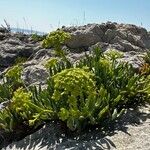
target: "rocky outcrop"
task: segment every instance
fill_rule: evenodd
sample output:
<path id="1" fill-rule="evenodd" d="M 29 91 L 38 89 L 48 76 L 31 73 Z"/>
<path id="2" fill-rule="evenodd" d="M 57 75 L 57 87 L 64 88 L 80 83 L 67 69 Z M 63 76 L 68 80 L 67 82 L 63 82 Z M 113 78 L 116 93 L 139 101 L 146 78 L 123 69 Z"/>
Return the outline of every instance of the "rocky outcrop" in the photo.
<path id="1" fill-rule="evenodd" d="M 70 41 L 68 43 L 67 41 L 67 46 L 71 48 L 88 47 L 89 47 L 99 42 L 106 43 L 110 46 L 108 47 L 116 48 L 122 51 L 142 51 L 150 48 L 150 39 L 149 34 L 146 29 L 142 28 L 143 27 L 138 27 L 134 25 L 126 24 L 120 24 L 108 22 L 107 23 L 99 24 L 89 24 L 84 26 L 76 27 L 64 27 L 63 30 L 68 32 L 71 33 L 72 37 Z"/>
<path id="2" fill-rule="evenodd" d="M 143 62 L 144 52 L 150 48 L 150 32 L 143 28 L 128 24 L 120 24 L 108 22 L 107 23 L 97 24 L 90 24 L 82 26 L 76 27 L 62 27 L 63 30 L 71 34 L 71 39 L 65 44 L 70 52 L 68 55 L 71 61 L 75 61 L 85 56 L 84 52 L 88 53 L 94 46 L 100 46 L 104 52 L 111 49 L 116 49 L 120 51 L 125 52 L 124 57 L 119 61 L 127 61 L 132 64 L 135 68 L 139 68 Z M 15 64 L 18 58 L 24 58 L 28 60 L 24 64 L 24 68 L 22 77 L 27 85 L 34 84 L 44 84 L 47 77 L 47 72 L 43 66 L 43 62 L 44 62 L 51 57 L 54 56 L 51 49 L 42 49 L 40 42 L 36 42 L 32 41 L 31 36 L 19 33 L 12 33 L 8 32 L 5 28 L 0 28 L 0 72 L 2 73 L 6 69 L 11 66 Z"/>
<path id="3" fill-rule="evenodd" d="M 132 64 L 135 69 L 139 69 L 139 68 L 144 62 L 143 58 L 147 50 L 150 49 L 150 32 L 143 28 L 128 24 L 120 24 L 108 22 L 109 23 L 97 24 L 89 24 L 84 26 L 74 27 L 63 27 L 62 29 L 70 33 L 71 34 L 71 38 L 65 45 L 69 52 L 67 56 L 72 62 L 82 59 L 85 55 L 89 53 L 93 47 L 98 46 L 102 48 L 103 52 L 111 51 L 111 49 L 115 49 L 123 52 L 123 58 L 118 59 L 118 61 L 124 61 Z M 148 140 L 150 132 L 149 130 L 148 121 L 144 122 L 144 119 L 149 121 L 150 115 L 146 113 L 138 115 L 134 116 L 135 111 L 128 115 L 132 119 L 133 115 L 137 121 L 142 120 L 142 124 L 137 128 L 132 127 L 128 120 L 126 121 L 127 125 L 124 129 L 129 128 L 129 130 L 124 130 L 130 133 L 125 135 L 121 130 L 117 136 L 116 134 L 110 135 L 106 135 L 103 137 L 98 136 L 99 133 L 96 131 L 87 135 L 80 136 L 81 140 L 73 139 L 64 136 L 62 132 L 59 125 L 51 124 L 42 128 L 41 130 L 19 142 L 14 143 L 5 149 L 26 149 L 24 148 L 31 149 L 35 148 L 38 149 L 45 149 L 49 146 L 49 148 L 56 149 L 63 149 L 72 147 L 75 149 L 90 149 L 94 146 L 99 149 L 103 149 L 106 145 L 110 149 L 110 145 L 112 146 L 112 150 L 119 147 L 119 150 L 122 144 L 127 149 L 145 149 L 149 148 L 150 141 Z M 27 62 L 23 63 L 23 67 L 22 78 L 27 86 L 32 85 L 40 85 L 43 87 L 45 87 L 47 76 L 48 78 L 48 73 L 43 64 L 50 58 L 55 56 L 52 49 L 43 49 L 40 42 L 36 42 L 32 41 L 31 36 L 19 33 L 11 33 L 4 28 L 0 28 L 0 76 L 10 67 L 15 64 L 18 58 L 25 58 Z M 10 103 L 8 101 L 0 104 L 0 110 Z M 137 144 L 140 142 L 138 138 L 140 135 L 143 143 Z M 120 143 L 116 140 L 120 138 L 122 143 Z M 0 130 L 0 144 L 1 142 L 1 135 L 2 135 Z M 90 136 L 89 140 L 87 140 L 87 136 Z M 145 112 L 146 108 L 143 108 Z M 92 139 L 93 136 L 96 139 Z M 131 134 L 131 137 L 128 135 Z M 38 145 L 36 142 L 37 139 Z M 47 145 L 50 143 L 51 145 Z M 134 144 L 130 143 L 133 142 Z"/>
<path id="4" fill-rule="evenodd" d="M 2 34 L 4 38 L 2 40 L 0 37 L 0 71 L 2 71 L 8 67 L 12 66 L 17 60 L 19 58 L 24 58 L 28 59 L 30 56 L 34 55 L 34 54 L 37 50 L 37 45 L 39 44 L 33 44 L 28 41 L 29 36 L 27 35 L 23 35 L 17 36 L 20 34 L 8 33 L 1 33 L 0 31 L 0 34 Z M 20 37 L 22 36 L 23 38 Z"/>

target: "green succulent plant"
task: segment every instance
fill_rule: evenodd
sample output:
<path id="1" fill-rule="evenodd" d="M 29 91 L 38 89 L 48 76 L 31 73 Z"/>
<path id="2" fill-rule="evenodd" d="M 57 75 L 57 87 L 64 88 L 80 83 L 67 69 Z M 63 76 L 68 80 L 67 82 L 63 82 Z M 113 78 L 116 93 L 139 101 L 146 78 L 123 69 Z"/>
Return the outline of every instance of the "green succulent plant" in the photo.
<path id="1" fill-rule="evenodd" d="M 54 31 L 50 33 L 47 36 L 43 41 L 42 45 L 44 48 L 48 48 L 50 47 L 54 48 L 56 55 L 62 58 L 63 60 L 63 61 L 67 62 L 67 65 L 70 66 L 71 64 L 67 57 L 66 56 L 64 50 L 62 50 L 62 46 L 69 40 L 70 40 L 71 36 L 69 33 L 65 32 L 62 30 L 57 30 L 55 31 Z"/>
<path id="2" fill-rule="evenodd" d="M 2 102 L 7 101 L 11 99 L 14 91 L 18 88 L 22 86 L 23 86 L 23 80 L 22 82 L 21 77 L 22 67 L 19 65 L 17 65 L 13 67 L 8 70 L 5 74 L 3 78 L 3 80 L 1 84 L 0 85 L 0 102 Z"/>
<path id="3" fill-rule="evenodd" d="M 51 58 L 48 60 L 47 61 L 44 66 L 45 66 L 46 69 L 48 69 L 55 66 L 58 62 L 59 61 L 55 58 Z"/>
<path id="4" fill-rule="evenodd" d="M 19 123 L 23 122 L 22 118 L 16 114 L 16 112 L 11 110 L 10 108 L 6 108 L 0 111 L 0 129 L 2 129 L 9 133 L 9 132 L 13 132 L 15 128 Z"/>
<path id="5" fill-rule="evenodd" d="M 7 71 L 5 75 L 6 78 L 8 83 L 11 87 L 11 88 L 15 90 L 16 89 L 20 87 L 21 86 L 23 86 L 23 82 L 21 78 L 21 75 L 23 68 L 21 65 L 18 65 L 14 66 Z"/>
<path id="6" fill-rule="evenodd" d="M 64 69 L 73 68 L 73 64 L 70 63 L 70 61 L 68 66 L 68 62 L 61 60 L 57 61 L 59 60 L 55 58 L 50 58 L 45 64 L 45 66 L 44 64 L 45 68 L 49 71 L 50 78 L 51 77 L 60 72 L 64 70 Z"/>
<path id="7" fill-rule="evenodd" d="M 70 34 L 61 30 L 56 30 L 58 31 L 54 31 L 49 34 L 46 38 L 46 39 L 43 40 L 43 45 L 42 43 L 43 47 L 47 48 L 52 47 L 53 47 L 57 50 L 61 50 L 61 47 L 64 43 L 65 45 L 65 42 L 71 38 Z"/>
<path id="8" fill-rule="evenodd" d="M 54 91 L 53 98 L 57 103 L 57 101 L 61 101 L 67 103 L 71 105 L 70 103 L 73 103 L 74 99 L 75 101 L 78 99 L 76 99 L 78 96 L 80 100 L 80 95 L 81 93 L 85 95 L 83 96 L 88 96 L 89 93 L 93 91 L 95 87 L 94 85 L 94 81 L 91 79 L 94 77 L 92 73 L 88 72 L 85 71 L 85 70 L 78 68 L 72 68 L 70 69 L 66 69 L 63 71 L 59 73 L 52 77 L 52 78 L 54 81 Z M 69 102 L 63 100 L 64 95 L 66 100 L 66 96 L 68 96 L 68 98 L 67 98 Z M 76 107 L 75 105 L 74 107 Z"/>
<path id="9" fill-rule="evenodd" d="M 26 62 L 27 60 L 27 58 L 25 57 L 17 57 L 15 60 L 15 66 L 18 65 L 19 65 Z"/>
<path id="10" fill-rule="evenodd" d="M 64 120 L 68 122 L 67 123 L 68 127 L 72 129 L 72 130 L 77 128 L 79 124 L 79 117 L 82 116 L 82 111 L 83 107 L 87 107 L 85 106 L 86 104 L 88 108 L 88 103 L 91 99 L 96 93 L 95 88 L 95 83 L 93 79 L 94 78 L 93 74 L 82 69 L 78 68 L 70 68 L 72 69 L 67 69 L 59 73 L 52 77 L 54 81 L 54 92 L 52 96 L 52 98 L 55 102 L 57 107 L 57 111 L 59 112 L 59 118 L 64 121 Z"/>
<path id="11" fill-rule="evenodd" d="M 123 52 L 118 51 L 114 49 L 110 50 L 109 51 L 105 53 L 106 57 L 111 60 L 115 60 L 119 58 L 122 58 L 123 56 Z"/>
<path id="12" fill-rule="evenodd" d="M 47 61 L 45 65 L 46 68 L 49 72 L 49 77 L 47 81 L 47 88 L 43 89 L 39 86 L 39 88 L 35 87 L 36 86 L 25 87 L 21 78 L 21 74 L 22 68 L 19 64 L 9 69 L 5 75 L 6 80 L 7 81 L 0 85 L 0 102 L 6 99 L 11 100 L 10 104 L 0 111 L 0 127 L 8 131 L 13 131 L 17 124 L 21 123 L 25 123 L 31 126 L 37 126 L 44 121 L 51 120 L 55 121 L 60 120 L 64 122 L 70 130 L 79 130 L 90 125 L 101 125 L 106 121 L 111 121 L 117 118 L 124 112 L 126 108 L 137 105 L 144 102 L 150 102 L 150 75 L 136 73 L 131 65 L 127 63 L 119 62 L 116 60 L 122 56 L 122 53 L 113 50 L 104 54 L 99 47 L 94 48 L 89 55 L 85 54 L 86 57 L 74 64 L 69 61 L 61 49 L 63 44 L 70 39 L 70 34 L 60 30 L 57 31 L 50 33 L 43 42 L 43 46 L 47 48 L 49 47 L 53 47 L 58 55 L 61 59 L 52 58 Z"/>
<path id="13" fill-rule="evenodd" d="M 42 121 L 50 119 L 50 121 L 53 117 L 53 112 L 51 108 L 50 107 L 44 108 L 44 106 L 42 105 L 40 105 L 40 100 L 37 104 L 36 102 L 36 98 L 33 94 L 31 89 L 31 91 L 26 91 L 26 89 L 20 88 L 16 90 L 13 95 L 12 100 L 10 103 L 10 104 L 0 111 L 0 127 L 9 132 L 14 130 L 18 124 L 23 123 L 29 126 L 34 126 L 36 127 L 41 124 Z M 46 102 L 45 103 L 46 105 Z"/>
<path id="14" fill-rule="evenodd" d="M 5 82 L 2 84 L 0 84 L 0 103 L 5 101 L 9 101 L 11 98 L 13 94 L 13 90 L 10 85 Z"/>
<path id="15" fill-rule="evenodd" d="M 15 66 L 14 66 L 8 70 L 6 74 L 4 75 L 8 78 L 11 78 L 17 81 L 20 81 L 21 74 L 22 68 L 21 66 L 17 65 Z"/>

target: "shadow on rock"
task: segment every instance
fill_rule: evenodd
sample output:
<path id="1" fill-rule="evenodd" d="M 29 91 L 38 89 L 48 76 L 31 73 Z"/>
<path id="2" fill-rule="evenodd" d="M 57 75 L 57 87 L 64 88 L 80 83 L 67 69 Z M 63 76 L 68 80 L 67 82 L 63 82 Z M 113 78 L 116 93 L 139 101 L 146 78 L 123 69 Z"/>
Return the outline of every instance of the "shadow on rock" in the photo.
<path id="1" fill-rule="evenodd" d="M 17 150 L 33 150 L 31 149 L 39 150 L 37 149 L 44 150 L 48 150 L 53 149 L 62 150 L 69 149 L 78 150 L 91 149 L 89 150 L 96 149 L 101 150 L 105 149 L 109 150 L 111 149 L 115 149 L 116 147 L 112 140 L 110 140 L 110 137 L 114 136 L 119 131 L 121 131 L 129 135 L 131 134 L 129 133 L 128 132 L 128 128 L 131 126 L 136 126 L 141 124 L 147 120 L 148 119 L 150 119 L 149 106 L 144 106 L 146 107 L 142 107 L 135 109 L 128 109 L 126 113 L 118 120 L 114 122 L 107 123 L 107 127 L 106 125 L 105 128 L 99 128 L 91 129 L 88 131 L 81 131 L 83 132 L 77 134 L 75 133 L 71 133 L 71 132 L 66 134 L 66 130 L 63 130 L 62 125 L 59 123 L 54 122 L 48 123 L 41 128 L 41 129 L 30 135 L 18 142 L 15 142 L 7 146 L 6 150 L 14 149 Z"/>

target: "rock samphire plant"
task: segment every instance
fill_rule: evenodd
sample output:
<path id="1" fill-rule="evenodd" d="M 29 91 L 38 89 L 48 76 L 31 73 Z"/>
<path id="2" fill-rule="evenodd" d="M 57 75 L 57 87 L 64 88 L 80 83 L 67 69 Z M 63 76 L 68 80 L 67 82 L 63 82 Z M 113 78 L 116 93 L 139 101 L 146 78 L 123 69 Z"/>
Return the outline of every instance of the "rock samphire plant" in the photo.
<path id="1" fill-rule="evenodd" d="M 150 76 L 134 72 L 133 67 L 127 63 L 119 62 L 118 63 L 117 58 L 122 57 L 121 53 L 114 50 L 104 54 L 99 47 L 93 49 L 89 55 L 85 55 L 85 58 L 73 64 L 69 61 L 61 49 L 66 40 L 72 37 L 63 31 L 59 30 L 49 34 L 43 42 L 43 47 L 53 47 L 56 52 L 62 59 L 58 61 L 56 58 L 52 58 L 44 65 L 49 71 L 49 77 L 47 80 L 47 88 L 43 89 L 35 87 L 31 87 L 19 86 L 23 83 L 20 79 L 20 70 L 19 66 L 16 66 L 15 70 L 10 70 L 6 75 L 13 88 L 11 95 L 7 96 L 7 92 L 3 96 L 11 99 L 11 103 L 0 111 L 0 127 L 6 130 L 10 131 L 14 130 L 17 123 L 24 123 L 30 126 L 37 126 L 44 122 L 49 120 L 54 121 L 63 121 L 69 129 L 73 131 L 83 129 L 90 125 L 102 125 L 106 121 L 112 121 L 121 115 L 124 111 L 124 110 L 133 105 L 137 105 L 140 103 L 149 102 L 150 88 Z M 7 88 L 2 83 L 0 88 Z M 18 72 L 15 77 L 14 72 Z"/>
<path id="2" fill-rule="evenodd" d="M 10 100 L 12 96 L 14 91 L 18 88 L 22 86 L 23 86 L 23 81 L 21 79 L 21 75 L 22 69 L 23 69 L 21 65 L 18 65 L 14 66 L 9 69 L 8 70 L 4 75 L 3 78 L 2 83 L 0 85 L 0 102 L 8 101 Z"/>
<path id="3" fill-rule="evenodd" d="M 61 30 L 57 30 L 57 31 L 52 32 L 47 35 L 47 36 L 43 41 L 42 46 L 45 48 L 54 48 L 55 52 L 58 57 L 61 57 L 64 62 L 66 62 L 68 67 L 70 67 L 72 65 L 68 59 L 67 58 L 65 54 L 64 50 L 62 50 L 62 46 L 69 40 L 71 39 L 71 35 L 68 33 Z"/>

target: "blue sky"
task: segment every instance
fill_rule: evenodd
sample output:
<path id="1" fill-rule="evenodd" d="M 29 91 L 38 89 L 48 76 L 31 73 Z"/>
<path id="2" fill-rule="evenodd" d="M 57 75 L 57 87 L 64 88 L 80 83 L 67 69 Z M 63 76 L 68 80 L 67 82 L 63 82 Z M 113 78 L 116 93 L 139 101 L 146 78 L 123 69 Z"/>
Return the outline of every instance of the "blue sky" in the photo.
<path id="1" fill-rule="evenodd" d="M 150 0 L 0 0 L 0 24 L 3 24 L 3 20 L 6 19 L 9 24 L 14 27 L 24 28 L 31 29 L 31 27 L 35 30 L 47 32 L 55 29 L 64 25 L 68 26 L 69 25 L 80 25 L 90 23 L 100 23 L 108 21 L 123 23 L 129 23 L 143 26 L 150 30 Z"/>

